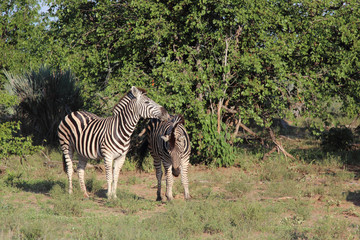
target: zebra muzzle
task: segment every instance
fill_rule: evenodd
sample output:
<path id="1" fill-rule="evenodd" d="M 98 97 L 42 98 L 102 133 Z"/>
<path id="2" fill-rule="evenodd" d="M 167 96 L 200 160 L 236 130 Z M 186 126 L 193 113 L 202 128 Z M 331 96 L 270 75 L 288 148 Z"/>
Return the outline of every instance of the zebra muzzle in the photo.
<path id="1" fill-rule="evenodd" d="M 172 167 L 172 172 L 173 176 L 178 177 L 180 174 L 180 168 L 179 167 L 177 168 Z"/>
<path id="2" fill-rule="evenodd" d="M 166 109 L 163 107 L 161 107 L 161 113 L 160 120 L 162 121 L 166 121 L 170 119 L 170 116 Z"/>

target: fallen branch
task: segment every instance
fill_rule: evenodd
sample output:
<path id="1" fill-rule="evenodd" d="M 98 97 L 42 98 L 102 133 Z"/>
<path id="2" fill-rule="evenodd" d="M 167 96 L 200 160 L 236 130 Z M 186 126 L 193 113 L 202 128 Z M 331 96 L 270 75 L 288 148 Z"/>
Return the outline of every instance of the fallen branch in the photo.
<path id="1" fill-rule="evenodd" d="M 274 152 L 279 149 L 276 147 L 278 146 L 276 146 L 272 148 L 268 153 L 264 154 L 263 159 L 264 160 L 268 157 Z"/>
<path id="2" fill-rule="evenodd" d="M 280 142 L 277 141 L 275 135 L 272 130 L 271 128 L 268 128 L 269 133 L 273 143 L 276 145 L 271 151 L 264 155 L 263 159 L 265 159 L 277 149 L 277 150 L 282 152 L 285 156 L 285 158 L 288 157 L 292 159 L 292 160 L 296 160 L 296 158 L 294 157 L 284 149 Z"/>
<path id="3" fill-rule="evenodd" d="M 273 198 L 269 197 L 265 197 L 260 199 L 261 201 L 268 200 L 281 201 L 285 200 L 296 199 L 295 197 L 285 196 L 286 197 Z"/>
<path id="4" fill-rule="evenodd" d="M 48 167 L 53 168 L 59 166 L 57 165 L 61 165 L 64 163 L 61 161 L 54 161 L 48 160 L 50 161 L 44 161 L 43 165 L 46 167 Z M 91 169 L 93 168 L 101 172 L 103 172 L 104 168 L 102 165 L 95 165 L 88 163 L 87 163 L 86 167 L 87 169 Z M 73 164 L 78 164 L 78 161 L 73 161 Z M 74 171 L 76 171 L 76 168 L 74 168 Z"/>
<path id="5" fill-rule="evenodd" d="M 42 150 L 41 152 L 48 161 L 52 161 L 51 160 Z"/>
<path id="6" fill-rule="evenodd" d="M 241 122 L 241 118 L 239 117 L 236 124 L 235 130 L 232 136 L 232 140 L 233 138 L 234 140 L 237 135 L 240 127 L 245 131 L 249 133 L 250 135 L 259 140 L 260 140 L 261 144 L 264 145 L 264 139 L 259 136 L 249 128 L 246 126 Z M 238 113 L 237 112 L 236 110 L 229 108 L 223 105 L 222 108 L 226 110 L 228 112 L 234 114 Z"/>

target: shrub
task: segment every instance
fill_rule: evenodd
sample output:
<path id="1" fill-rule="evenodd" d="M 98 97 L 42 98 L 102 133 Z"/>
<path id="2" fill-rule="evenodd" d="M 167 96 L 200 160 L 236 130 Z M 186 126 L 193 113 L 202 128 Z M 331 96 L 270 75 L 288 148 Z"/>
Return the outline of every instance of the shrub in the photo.
<path id="1" fill-rule="evenodd" d="M 20 103 L 16 109 L 19 118 L 24 125 L 24 131 L 30 134 L 34 134 L 35 139 L 40 142 L 44 140 L 50 143 L 54 143 L 57 137 L 57 128 L 62 118 L 67 114 L 82 107 L 83 103 L 80 93 L 80 89 L 76 86 L 75 77 L 70 71 L 54 70 L 48 67 L 44 66 L 37 71 L 33 71 L 23 75 L 14 75 L 5 71 L 5 74 L 9 82 L 8 87 L 12 93 L 18 97 Z"/>
<path id="2" fill-rule="evenodd" d="M 205 158 L 205 163 L 209 164 L 213 164 L 218 167 L 225 167 L 232 166 L 235 160 L 233 147 L 227 142 L 227 138 L 225 132 L 217 133 L 217 121 L 215 115 L 205 115 L 203 119 L 201 120 L 202 126 L 201 132 L 199 134 L 198 144 L 197 149 L 200 154 L 197 154 Z"/>
<path id="3" fill-rule="evenodd" d="M 33 146 L 32 137 L 28 137 L 18 136 L 18 132 L 20 129 L 20 122 L 6 122 L 4 123 L 0 123 L 0 159 L 6 158 L 11 155 L 16 155 L 22 157 L 26 155 L 33 153 L 43 148 L 40 146 Z"/>
<path id="4" fill-rule="evenodd" d="M 324 132 L 321 137 L 321 145 L 324 150 L 329 151 L 340 151 L 349 150 L 351 146 L 351 145 L 354 141 L 354 136 L 352 132 L 349 128 L 341 127 L 343 128 L 332 128 L 328 131 Z"/>
<path id="5" fill-rule="evenodd" d="M 30 154 L 41 148 L 32 146 L 32 137 L 24 137 L 19 134 L 20 126 L 20 122 L 12 121 L 8 121 L 9 115 L 11 110 L 10 110 L 13 106 L 17 105 L 17 100 L 15 96 L 10 95 L 4 91 L 0 91 L 0 104 L 1 120 L 6 120 L 0 123 L 0 159 L 6 158 L 12 154 L 22 157 L 25 155 Z"/>

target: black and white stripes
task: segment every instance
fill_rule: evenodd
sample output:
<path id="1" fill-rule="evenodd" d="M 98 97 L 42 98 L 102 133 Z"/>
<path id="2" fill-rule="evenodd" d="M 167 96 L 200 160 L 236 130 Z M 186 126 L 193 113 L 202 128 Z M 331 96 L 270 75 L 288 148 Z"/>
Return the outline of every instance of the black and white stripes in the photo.
<path id="1" fill-rule="evenodd" d="M 123 164 L 130 145 L 130 138 L 140 117 L 147 118 L 154 118 L 163 120 L 168 119 L 169 115 L 165 109 L 146 96 L 144 90 L 133 87 L 120 101 L 113 109 L 113 116 L 106 118 L 102 118 L 88 112 L 80 111 L 74 112 L 66 116 L 59 126 L 58 133 L 61 148 L 63 152 L 64 168 L 68 176 L 69 184 L 69 193 L 72 193 L 72 179 L 73 167 L 72 158 L 75 151 L 78 153 L 79 157 L 78 171 L 80 186 L 86 197 L 88 197 L 86 190 L 84 178 L 84 171 L 87 163 L 87 159 L 97 159 L 104 158 L 105 169 L 108 188 L 107 194 L 109 198 L 116 198 L 116 190 L 119 172 Z"/>
<path id="2" fill-rule="evenodd" d="M 158 183 L 157 196 L 157 201 L 161 201 L 161 191 L 162 165 L 164 166 L 166 178 L 166 196 L 169 201 L 173 199 L 172 189 L 173 183 L 173 175 L 177 177 L 181 173 L 181 179 L 184 189 L 184 195 L 185 199 L 189 199 L 190 197 L 188 186 L 188 175 L 187 177 L 189 160 L 191 149 L 190 140 L 185 128 L 184 127 L 184 118 L 179 115 L 171 117 L 169 121 L 160 121 L 156 119 L 151 119 L 147 131 L 149 150 L 154 160 L 154 164 L 156 171 L 156 175 Z"/>

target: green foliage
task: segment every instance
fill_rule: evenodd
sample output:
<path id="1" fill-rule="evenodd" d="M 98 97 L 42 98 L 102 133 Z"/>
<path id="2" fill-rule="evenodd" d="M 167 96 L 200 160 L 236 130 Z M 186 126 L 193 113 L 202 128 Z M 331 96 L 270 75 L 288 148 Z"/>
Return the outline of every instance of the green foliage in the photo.
<path id="1" fill-rule="evenodd" d="M 232 146 L 226 141 L 226 137 L 223 133 L 219 134 L 216 128 L 216 119 L 210 115 L 205 115 L 202 121 L 204 124 L 201 132 L 199 132 L 199 137 L 197 151 L 201 154 L 197 154 L 205 159 L 204 161 L 205 163 L 212 164 L 218 167 L 224 167 L 233 166 L 235 158 L 234 154 L 234 150 Z"/>
<path id="2" fill-rule="evenodd" d="M 352 147 L 351 146 L 354 141 L 354 135 L 350 128 L 343 127 L 341 128 L 330 128 L 330 130 L 323 133 L 321 137 L 321 146 L 322 146 L 324 150 L 331 151 L 341 151 L 348 150 Z"/>
<path id="3" fill-rule="evenodd" d="M 24 137 L 19 134 L 20 126 L 20 122 L 12 121 L 0 121 L 0 159 L 6 158 L 13 154 L 22 157 L 26 155 L 31 154 L 42 148 L 33 146 L 32 142 L 33 142 L 31 137 Z M 4 118 L 4 119 L 8 120 L 8 116 L 11 112 L 12 107 L 17 104 L 17 100 L 16 96 L 12 96 L 4 91 L 0 91 L 0 109 L 2 113 L 0 116 L 0 119 Z"/>
<path id="4" fill-rule="evenodd" d="M 36 0 L 4 0 L 0 6 L 0 26 L 0 72 L 4 69 L 18 74 L 25 70 L 38 66 L 41 61 L 38 60 L 47 54 L 41 51 L 46 47 L 42 43 L 42 40 L 45 36 L 46 18 L 41 16 L 39 12 L 40 8 L 40 2 Z M 5 79 L 3 75 L 0 75 L 0 83 Z"/>
<path id="5" fill-rule="evenodd" d="M 72 111 L 78 110 L 83 104 L 80 94 L 80 89 L 76 86 L 75 77 L 69 70 L 67 71 L 53 70 L 49 67 L 43 66 L 37 71 L 33 71 L 27 74 L 21 75 L 14 75 L 6 71 L 5 74 L 7 76 L 12 93 L 17 96 L 20 102 L 19 106 L 17 108 L 18 116 L 22 121 L 25 126 L 25 132 L 29 132 L 35 136 L 36 140 L 40 141 L 44 140 L 53 144 L 57 138 L 57 127 L 64 116 Z"/>
<path id="6" fill-rule="evenodd" d="M 235 122 L 241 119 L 242 123 L 247 124 L 254 120 L 257 125 L 269 128 L 274 118 L 283 118 L 289 110 L 298 109 L 300 116 L 310 119 L 321 119 L 320 123 L 310 127 L 320 129 L 334 121 L 330 108 L 335 97 L 339 99 L 339 115 L 353 117 L 359 113 L 360 105 L 359 58 L 360 54 L 359 31 L 360 7 L 358 1 L 352 0 L 346 2 L 326 0 L 319 5 L 310 0 L 298 2 L 291 1 L 245 0 L 228 1 L 222 0 L 193 1 L 183 0 L 176 1 L 134 0 L 123 2 L 109 0 L 101 1 L 47 0 L 50 10 L 40 18 L 36 10 L 38 6 L 37 1 L 13 1 L 0 7 L 3 13 L 0 20 L 5 30 L 0 30 L 0 67 L 16 73 L 47 63 L 59 69 L 72 69 L 80 81 L 86 109 L 100 114 L 110 114 L 112 107 L 132 84 L 149 89 L 149 95 L 173 113 L 184 114 L 194 150 L 191 161 L 195 163 L 203 162 L 214 163 L 219 166 L 229 166 L 234 162 L 228 156 L 232 150 L 229 136 L 235 131 Z M 210 148 L 206 144 L 216 144 Z M 225 156 L 226 161 L 218 160 Z M 209 120 L 213 126 L 209 127 Z"/>
<path id="7" fill-rule="evenodd" d="M 12 155 L 16 155 L 22 157 L 31 154 L 43 148 L 40 146 L 34 146 L 33 143 L 32 138 L 30 137 L 17 136 L 20 129 L 20 122 L 6 122 L 4 123 L 0 123 L 0 159 L 6 158 Z"/>

